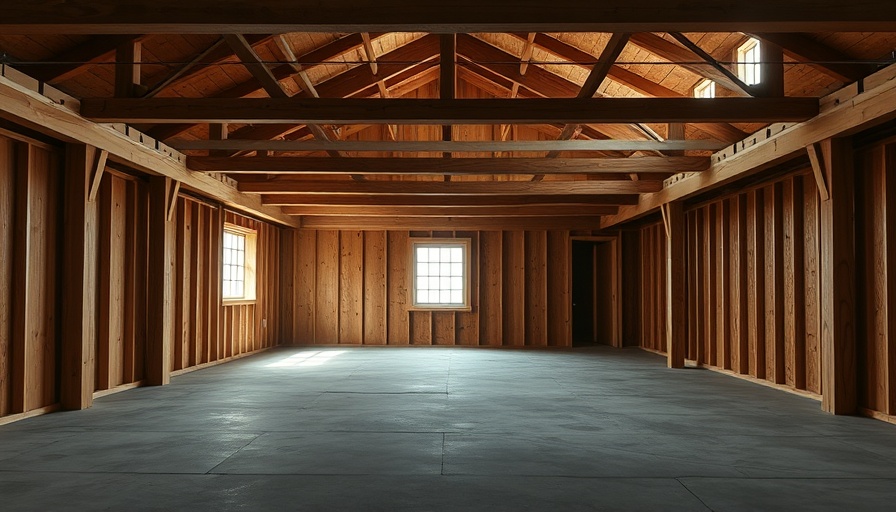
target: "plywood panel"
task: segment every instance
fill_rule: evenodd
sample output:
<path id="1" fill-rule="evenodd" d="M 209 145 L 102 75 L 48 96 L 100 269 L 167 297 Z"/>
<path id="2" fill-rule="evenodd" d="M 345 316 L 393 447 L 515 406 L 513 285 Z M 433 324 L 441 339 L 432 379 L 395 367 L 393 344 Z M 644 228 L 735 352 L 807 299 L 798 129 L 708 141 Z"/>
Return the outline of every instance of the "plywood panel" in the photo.
<path id="1" fill-rule="evenodd" d="M 547 340 L 547 231 L 530 231 L 525 233 L 525 269 L 524 273 L 525 291 L 525 345 L 546 346 Z"/>
<path id="2" fill-rule="evenodd" d="M 806 389 L 815 393 L 821 393 L 820 367 L 821 359 L 820 343 L 821 333 L 820 302 L 820 228 L 818 191 L 811 177 L 805 177 L 803 181 L 804 185 L 804 249 L 805 265 L 804 270 L 805 286 L 806 366 Z"/>
<path id="3" fill-rule="evenodd" d="M 340 236 L 339 303 L 339 343 L 361 344 L 363 340 L 363 316 L 362 305 L 364 294 L 364 234 L 360 231 L 341 231 Z"/>
<path id="4" fill-rule="evenodd" d="M 457 232 L 456 237 L 470 239 L 470 256 L 471 260 L 470 269 L 471 276 L 470 283 L 470 291 L 471 311 L 459 311 L 455 313 L 455 335 L 456 343 L 460 345 L 478 345 L 479 343 L 480 289 L 479 238 L 479 232 Z"/>
<path id="5" fill-rule="evenodd" d="M 316 340 L 315 329 L 317 286 L 317 231 L 302 231 L 295 233 L 295 250 L 296 266 L 295 279 L 296 283 L 295 296 L 293 307 L 295 316 L 296 330 L 294 336 L 294 342 L 301 344 L 312 343 Z"/>
<path id="6" fill-rule="evenodd" d="M 387 330 L 388 334 L 387 343 L 392 344 L 405 345 L 410 342 L 410 321 L 408 312 L 410 304 L 409 266 L 410 262 L 408 232 L 388 232 L 387 236 L 388 288 L 388 307 Z"/>
<path id="7" fill-rule="evenodd" d="M 503 341 L 505 345 L 521 346 L 525 344 L 525 302 L 526 292 L 525 259 L 525 233 L 521 231 L 504 231 L 503 236 L 503 310 Z"/>
<path id="8" fill-rule="evenodd" d="M 319 231 L 317 239 L 317 260 L 315 322 L 315 343 L 336 344 L 339 340 L 339 259 L 340 255 L 339 246 L 339 231 Z"/>
<path id="9" fill-rule="evenodd" d="M 387 240 L 387 234 L 383 231 L 364 232 L 364 261 L 363 270 L 364 274 L 363 323 L 364 328 L 363 343 L 377 345 L 386 344 L 387 336 Z"/>
<path id="10" fill-rule="evenodd" d="M 765 375 L 768 380 L 777 383 L 785 383 L 784 338 L 783 320 L 784 316 L 783 272 L 782 201 L 781 182 L 763 187 L 764 207 L 762 214 L 764 221 L 764 269 L 765 339 L 764 359 L 765 363 Z"/>
<path id="11" fill-rule="evenodd" d="M 547 235 L 547 312 L 548 324 L 547 341 L 549 346 L 571 346 L 570 329 L 570 309 L 571 305 L 569 268 L 570 262 L 570 244 L 568 231 L 549 231 Z"/>
<path id="12" fill-rule="evenodd" d="M 805 389 L 805 359 L 806 355 L 805 314 L 805 298 L 804 249 L 803 238 L 805 234 L 803 220 L 803 195 L 802 178 L 796 177 L 783 183 L 783 249 L 784 305 L 785 383 L 797 389 Z"/>
<path id="13" fill-rule="evenodd" d="M 14 144 L 10 139 L 0 136 L 0 290 L 4 290 L 0 295 L 0 417 L 10 414 L 11 410 L 10 398 L 12 390 L 11 382 L 12 374 L 12 366 L 10 357 L 11 345 L 12 305 L 13 267 L 14 248 L 13 243 L 15 231 L 14 219 L 15 205 L 15 161 Z"/>
<path id="14" fill-rule="evenodd" d="M 480 234 L 480 252 L 479 256 L 480 270 L 480 345 L 500 346 L 503 342 L 503 288 L 504 284 L 502 266 L 503 268 L 503 233 L 496 231 L 487 231 Z"/>

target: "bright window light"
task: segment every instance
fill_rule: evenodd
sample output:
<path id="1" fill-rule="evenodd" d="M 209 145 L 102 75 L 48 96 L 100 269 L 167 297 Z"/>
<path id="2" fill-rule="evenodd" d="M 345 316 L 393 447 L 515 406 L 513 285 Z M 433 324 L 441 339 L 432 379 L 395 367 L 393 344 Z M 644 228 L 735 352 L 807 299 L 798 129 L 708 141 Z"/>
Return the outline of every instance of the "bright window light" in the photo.
<path id="1" fill-rule="evenodd" d="M 711 80 L 704 80 L 694 87 L 694 98 L 715 98 L 716 91 L 715 90 L 715 82 Z"/>
<path id="2" fill-rule="evenodd" d="M 412 241 L 413 269 L 413 306 L 417 308 L 430 309 L 469 309 L 469 239 L 424 239 Z"/>
<path id="3" fill-rule="evenodd" d="M 222 298 L 226 301 L 243 301 L 255 299 L 255 278 L 256 246 L 257 234 L 254 230 L 250 230 L 229 224 L 225 224 L 222 241 Z"/>
<path id="4" fill-rule="evenodd" d="M 267 368 L 307 367 L 314 366 L 319 366 L 327 363 L 332 359 L 346 352 L 342 350 L 332 350 L 330 351 L 311 351 L 298 353 L 276 362 L 266 365 Z"/>
<path id="5" fill-rule="evenodd" d="M 752 38 L 738 48 L 737 53 L 738 75 L 745 84 L 750 85 L 760 84 L 761 80 L 760 51 L 760 42 L 756 39 Z"/>

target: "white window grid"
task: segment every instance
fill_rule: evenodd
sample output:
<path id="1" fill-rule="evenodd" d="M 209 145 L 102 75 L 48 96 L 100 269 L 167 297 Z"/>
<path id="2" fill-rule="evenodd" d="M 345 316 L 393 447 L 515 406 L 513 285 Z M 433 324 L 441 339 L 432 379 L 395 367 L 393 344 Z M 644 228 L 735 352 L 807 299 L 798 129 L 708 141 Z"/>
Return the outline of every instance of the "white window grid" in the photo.
<path id="1" fill-rule="evenodd" d="M 739 47 L 737 54 L 738 68 L 738 75 L 745 84 L 750 85 L 755 85 L 761 83 L 760 48 L 760 42 L 756 39 L 751 39 Z"/>
<path id="2" fill-rule="evenodd" d="M 246 275 L 246 235 L 244 234 L 225 230 L 223 234 L 223 246 L 222 291 L 223 299 L 239 299 L 245 297 L 246 289 L 245 283 Z"/>
<path id="3" fill-rule="evenodd" d="M 461 243 L 416 243 L 414 247 L 414 304 L 423 307 L 466 307 L 467 276 L 466 245 Z"/>

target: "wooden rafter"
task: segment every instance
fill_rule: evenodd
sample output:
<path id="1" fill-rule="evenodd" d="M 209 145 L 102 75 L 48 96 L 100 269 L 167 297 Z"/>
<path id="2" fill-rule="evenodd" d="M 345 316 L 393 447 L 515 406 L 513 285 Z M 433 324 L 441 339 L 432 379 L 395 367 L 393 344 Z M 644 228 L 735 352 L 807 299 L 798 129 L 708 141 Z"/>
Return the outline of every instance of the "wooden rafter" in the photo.
<path id="1" fill-rule="evenodd" d="M 249 33 L 403 31 L 427 30 L 440 33 L 491 32 L 581 31 L 586 32 L 664 32 L 759 31 L 764 27 L 781 32 L 856 31 L 890 31 L 896 18 L 896 5 L 889 0 L 869 0 L 862 3 L 860 9 L 846 9 L 840 0 L 756 0 L 711 8 L 704 2 L 681 3 L 656 0 L 629 1 L 617 0 L 598 2 L 582 0 L 554 0 L 547 9 L 544 3 L 524 3 L 517 0 L 465 0 L 437 3 L 404 0 L 375 5 L 363 0 L 338 0 L 297 7 L 282 0 L 258 0 L 249 4 L 222 9 L 218 0 L 194 0 L 187 5 L 177 0 L 95 0 L 59 9 L 56 2 L 18 2 L 7 6 L 0 22 L 0 34 L 68 33 L 73 34 L 124 33 Z"/>
<path id="2" fill-rule="evenodd" d="M 463 216 L 439 217 L 381 217 L 377 216 L 348 218 L 344 216 L 311 216 L 302 218 L 302 226 L 306 229 L 331 230 L 432 230 L 436 225 L 438 229 L 451 231 L 460 230 L 486 231 L 523 230 L 584 230 L 595 229 L 600 223 L 601 216 L 546 217 L 491 217 L 487 218 Z"/>
<path id="3" fill-rule="evenodd" d="M 608 72 L 608 78 L 647 96 L 672 98 L 685 96 L 677 92 L 645 78 L 629 70 L 613 65 Z M 555 56 L 575 62 L 584 69 L 588 69 L 588 62 L 593 62 L 595 57 L 580 49 L 545 34 L 539 34 L 536 38 L 536 44 Z M 742 140 L 747 134 L 728 123 L 715 123 L 699 127 L 702 131 L 722 141 L 731 142 Z"/>
<path id="4" fill-rule="evenodd" d="M 72 78 L 89 68 L 93 64 L 112 61 L 117 48 L 124 44 L 138 41 L 142 36 L 124 34 L 122 35 L 100 36 L 94 37 L 78 45 L 68 49 L 48 59 L 46 63 L 38 63 L 22 68 L 25 72 L 39 81 L 51 83 L 61 82 Z"/>
<path id="5" fill-rule="evenodd" d="M 784 53 L 798 61 L 804 61 L 814 68 L 838 80 L 845 82 L 852 82 L 857 81 L 874 72 L 876 66 L 863 63 L 851 63 L 851 58 L 838 51 L 803 34 L 787 33 L 773 33 L 761 32 L 752 35 L 766 41 L 778 45 L 783 49 Z"/>
<path id="6" fill-rule="evenodd" d="M 301 88 L 308 92 L 312 97 L 319 97 L 319 94 L 303 65 L 299 63 L 299 59 L 296 56 L 289 42 L 284 34 L 280 34 L 274 38 L 275 45 L 295 72 L 298 77 L 301 84 Z"/>
<path id="7" fill-rule="evenodd" d="M 239 184 L 239 191 L 251 193 L 274 193 L 365 194 L 374 195 L 378 194 L 443 195 L 477 195 L 481 196 L 530 194 L 537 195 L 594 194 L 636 194 L 659 191 L 662 187 L 662 182 L 644 180 L 636 182 L 626 180 L 608 181 L 544 181 L 540 182 L 504 181 L 496 182 L 426 181 L 318 181 L 277 178 L 265 181 L 244 181 Z"/>
<path id="8" fill-rule="evenodd" d="M 247 69 L 271 98 L 286 98 L 290 97 L 278 80 L 267 66 L 262 61 L 255 51 L 242 34 L 225 34 L 224 39 Z"/>
<path id="9" fill-rule="evenodd" d="M 709 65 L 701 65 L 692 63 L 693 57 L 692 52 L 658 35 L 651 33 L 632 34 L 631 43 L 654 55 L 677 65 L 704 79 L 711 80 L 731 91 L 732 94 L 739 96 L 751 96 L 745 92 L 726 74 Z"/>
<path id="10" fill-rule="evenodd" d="M 680 32 L 670 32 L 669 34 L 680 43 L 691 51 L 703 60 L 718 72 L 726 76 L 729 82 L 733 84 L 742 91 L 751 96 L 756 96 L 756 90 L 742 81 L 736 74 L 720 63 L 707 52 Z"/>
<path id="11" fill-rule="evenodd" d="M 167 88 L 179 80 L 193 70 L 200 66 L 214 53 L 224 46 L 225 40 L 222 38 L 217 40 L 205 50 L 200 53 L 188 62 L 180 67 L 172 73 L 153 85 L 142 97 L 153 97 Z"/>
<path id="12" fill-rule="evenodd" d="M 345 158 L 339 159 L 307 157 L 251 157 L 233 158 L 211 157 L 188 157 L 187 162 L 188 167 L 195 170 L 232 173 L 301 174 L 348 174 L 352 173 L 383 174 L 473 175 L 480 174 L 577 174 L 600 173 L 663 173 L 696 172 L 705 170 L 710 164 L 708 157 L 651 157 L 629 158 L 570 158 L 562 159 L 524 158 L 456 158 L 452 159 L 432 158 Z"/>
<path id="13" fill-rule="evenodd" d="M 82 100 L 81 112 L 84 117 L 100 122 L 163 123 L 181 122 L 278 123 L 286 122 L 308 124 L 489 124 L 511 123 L 530 124 L 550 123 L 585 124 L 651 122 L 668 122 L 709 123 L 726 121 L 755 122 L 804 121 L 818 114 L 820 106 L 815 98 L 604 98 L 472 99 L 439 100 L 431 99 L 390 99 L 346 98 L 342 99 L 258 98 L 225 99 L 215 98 L 161 98 L 143 99 L 121 98 L 98 98 Z"/>

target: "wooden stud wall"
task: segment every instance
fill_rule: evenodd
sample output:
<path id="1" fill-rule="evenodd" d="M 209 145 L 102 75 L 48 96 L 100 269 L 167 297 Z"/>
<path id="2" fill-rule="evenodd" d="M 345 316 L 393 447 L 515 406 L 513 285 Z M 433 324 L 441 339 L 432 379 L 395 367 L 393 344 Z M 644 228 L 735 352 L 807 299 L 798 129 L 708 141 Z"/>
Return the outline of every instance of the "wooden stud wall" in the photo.
<path id="1" fill-rule="evenodd" d="M 819 199 L 814 179 L 810 172 L 801 172 L 779 180 L 688 209 L 686 219 L 688 323 L 686 358 L 695 362 L 817 394 L 821 394 L 820 319 Z M 665 321 L 663 252 L 665 247 L 663 225 L 658 223 L 641 228 L 640 233 L 642 300 L 641 346 L 662 352 Z"/>
<path id="2" fill-rule="evenodd" d="M 94 391 L 100 391 L 143 380 L 146 328 L 146 301 L 147 285 L 146 260 L 148 237 L 147 211 L 148 205 L 148 191 L 145 183 L 133 177 L 107 171 L 103 174 L 96 200 L 98 207 L 98 242 L 96 287 L 98 300 Z"/>
<path id="3" fill-rule="evenodd" d="M 896 168 L 896 144 L 881 144 L 857 152 L 856 164 L 857 270 L 857 318 L 858 400 L 860 409 L 874 416 L 883 416 L 891 421 L 896 420 L 896 249 Z"/>
<path id="4" fill-rule="evenodd" d="M 177 200 L 175 219 L 173 314 L 175 330 L 172 342 L 170 369 L 176 371 L 233 357 L 277 344 L 279 309 L 276 305 L 279 297 L 280 244 L 278 227 L 224 210 L 218 206 L 181 195 Z M 257 231 L 256 300 L 230 303 L 222 302 L 220 277 L 223 222 L 229 223 Z"/>
<path id="5" fill-rule="evenodd" d="M 570 346 L 569 232 L 525 231 L 490 231 L 474 232 L 430 231 L 412 232 L 299 230 L 284 232 L 281 260 L 282 283 L 281 336 L 285 343 L 304 344 L 563 346 Z M 471 311 L 412 311 L 409 307 L 409 238 L 429 236 L 471 238 L 472 266 Z"/>
<path id="6" fill-rule="evenodd" d="M 63 153 L 61 149 L 19 141 L 0 135 L 0 416 L 23 413 L 52 406 L 60 401 L 59 374 L 61 301 L 57 281 L 60 272 L 62 192 L 63 166 Z"/>

